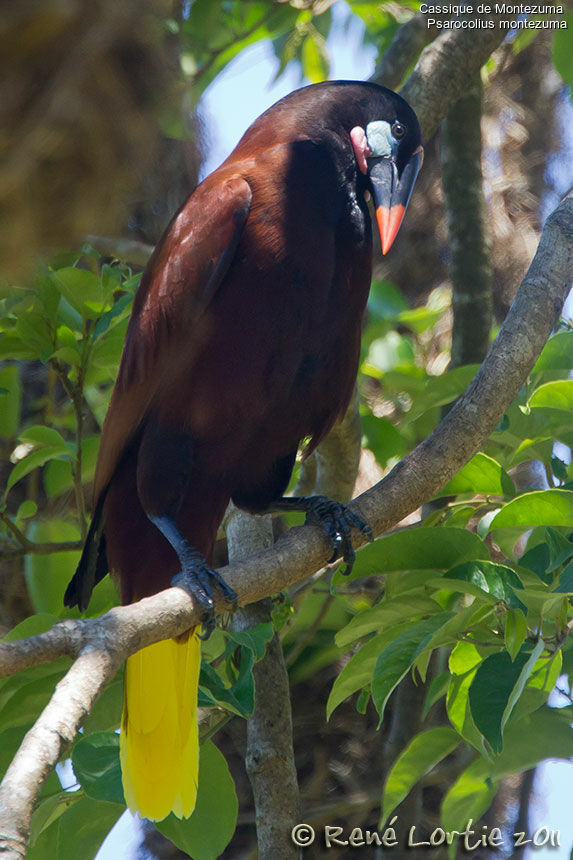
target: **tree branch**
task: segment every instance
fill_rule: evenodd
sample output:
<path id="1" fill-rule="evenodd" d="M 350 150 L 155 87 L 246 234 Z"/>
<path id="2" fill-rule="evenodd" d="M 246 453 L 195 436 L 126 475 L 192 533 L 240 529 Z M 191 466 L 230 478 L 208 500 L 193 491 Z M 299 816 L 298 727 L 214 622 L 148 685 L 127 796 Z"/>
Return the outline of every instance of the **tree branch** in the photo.
<path id="1" fill-rule="evenodd" d="M 400 26 L 390 44 L 383 54 L 371 78 L 374 82 L 395 90 L 402 82 L 408 70 L 422 49 L 436 37 L 437 30 L 427 26 L 428 15 L 422 13 L 418 13 L 409 20 Z"/>
<path id="2" fill-rule="evenodd" d="M 352 399 L 343 419 L 333 427 L 326 438 L 321 442 L 316 451 L 316 472 L 313 491 L 317 494 L 323 494 L 337 501 L 345 503 L 352 497 L 360 463 L 362 431 L 359 410 L 359 397 L 357 388 L 355 387 Z"/>
<path id="3" fill-rule="evenodd" d="M 493 312 L 492 275 L 487 226 L 487 210 L 483 190 L 481 163 L 482 148 L 481 141 L 482 84 L 478 74 L 469 90 L 452 108 L 442 124 L 440 149 L 444 198 L 451 256 L 450 272 L 452 283 L 452 303 L 454 319 L 452 334 L 451 367 L 482 361 L 487 352 Z"/>
<path id="4" fill-rule="evenodd" d="M 400 93 L 415 110 L 419 120 L 424 140 L 428 140 L 436 130 L 440 122 L 457 100 L 468 90 L 479 71 L 491 54 L 501 43 L 508 32 L 497 25 L 502 16 L 490 15 L 479 19 L 494 21 L 494 27 L 490 29 L 456 29 L 446 30 L 424 49 L 412 73 Z"/>
<path id="5" fill-rule="evenodd" d="M 288 837 L 298 818 L 299 796 L 293 745 L 292 718 L 288 677 L 280 638 L 275 632 L 264 657 L 252 667 L 255 684 L 255 709 L 247 724 L 247 746 L 245 762 L 254 797 L 258 849 L 261 860 L 285 860 L 298 857 L 298 851 Z M 230 561 L 246 559 L 259 549 L 272 546 L 273 540 L 272 518 L 268 515 L 263 517 L 254 517 L 233 508 L 226 525 Z M 233 628 L 241 631 L 271 620 L 272 602 L 267 598 L 237 611 L 232 620 Z"/>
<path id="6" fill-rule="evenodd" d="M 0 511 L 0 520 L 13 535 L 13 539 L 5 539 L 0 536 L 0 558 L 6 558 L 11 559 L 25 555 L 31 554 L 38 555 L 47 555 L 58 552 L 81 550 L 83 545 L 83 541 L 41 542 L 30 541 L 16 525 L 6 513 Z"/>

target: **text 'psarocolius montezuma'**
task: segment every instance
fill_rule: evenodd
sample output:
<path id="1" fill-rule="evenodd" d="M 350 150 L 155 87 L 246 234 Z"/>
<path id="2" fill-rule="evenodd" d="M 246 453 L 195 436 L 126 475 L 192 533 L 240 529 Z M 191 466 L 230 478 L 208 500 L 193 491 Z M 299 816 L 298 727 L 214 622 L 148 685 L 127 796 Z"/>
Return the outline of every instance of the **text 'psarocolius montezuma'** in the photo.
<path id="1" fill-rule="evenodd" d="M 135 299 L 117 382 L 103 430 L 94 488 L 95 514 L 78 569 L 65 594 L 66 605 L 86 608 L 94 585 L 110 570 L 119 574 L 123 602 L 130 602 L 169 587 L 174 575 L 204 605 L 207 628 L 211 627 L 214 588 L 221 588 L 231 604 L 236 596 L 210 567 L 217 529 L 230 500 L 250 512 L 299 508 L 323 525 L 336 553 L 352 564 L 351 526 L 370 530 L 342 506 L 322 497 L 283 500 L 300 440 L 309 437 L 311 451 L 347 409 L 357 373 L 362 318 L 371 280 L 372 234 L 367 198 L 372 195 L 384 253 L 388 252 L 401 223 L 422 158 L 421 135 L 415 114 L 399 95 L 371 83 L 329 82 L 302 88 L 278 102 L 251 125 L 227 160 L 200 184 L 172 220 L 148 264 Z M 144 649 L 127 660 L 121 750 L 124 790 L 129 807 L 152 819 L 190 816 L 195 804 L 198 767 L 196 706 L 200 650 L 196 631 L 185 639 L 164 641 Z"/>

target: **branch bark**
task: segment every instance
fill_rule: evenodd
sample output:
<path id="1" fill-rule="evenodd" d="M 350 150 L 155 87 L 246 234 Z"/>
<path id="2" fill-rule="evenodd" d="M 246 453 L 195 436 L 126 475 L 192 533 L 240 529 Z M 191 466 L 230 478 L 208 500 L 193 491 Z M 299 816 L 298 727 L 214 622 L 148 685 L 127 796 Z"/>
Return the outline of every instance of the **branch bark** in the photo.
<path id="1" fill-rule="evenodd" d="M 491 54 L 501 43 L 507 32 L 499 27 L 500 16 L 493 15 L 479 18 L 484 22 L 489 19 L 495 25 L 490 29 L 447 29 L 424 49 L 412 73 L 400 93 L 415 110 L 419 120 L 424 140 L 428 140 L 436 130 L 441 120 L 460 97 L 468 90 L 479 71 Z M 470 16 L 459 16 L 460 22 Z"/>
<path id="2" fill-rule="evenodd" d="M 435 431 L 374 487 L 351 503 L 351 508 L 370 524 L 375 535 L 380 535 L 440 489 L 483 444 L 513 400 L 550 333 L 573 281 L 573 192 L 569 193 L 545 223 L 538 250 L 506 319 L 473 382 Z M 6 860 L 19 860 L 24 856 L 34 803 L 47 776 L 70 743 L 96 699 L 126 657 L 146 645 L 179 634 L 200 622 L 200 610 L 187 593 L 175 587 L 134 604 L 115 608 L 100 618 L 61 622 L 46 633 L 25 640 L 0 643 L 0 677 L 8 676 L 27 667 L 68 655 L 76 660 L 13 760 L 0 787 L 0 852 Z M 309 525 L 290 529 L 271 549 L 265 549 L 246 561 L 229 564 L 220 571 L 244 605 L 277 592 L 312 574 L 326 564 L 332 549 L 319 528 Z M 364 542 L 359 534 L 354 534 L 357 548 Z"/>
<path id="3" fill-rule="evenodd" d="M 255 709 L 247 724 L 247 746 L 245 762 L 254 797 L 258 852 L 261 860 L 288 860 L 297 857 L 298 851 L 289 837 L 298 817 L 299 796 L 294 753 L 289 681 L 280 637 L 275 632 L 265 655 L 253 668 L 255 687 Z M 254 517 L 234 508 L 228 517 L 226 527 L 229 556 L 230 562 L 243 560 L 259 550 L 273 545 L 272 520 L 270 516 Z M 232 620 L 233 628 L 241 631 L 271 620 L 272 601 L 266 598 L 237 611 Z"/>
<path id="4" fill-rule="evenodd" d="M 436 37 L 437 32 L 435 28 L 429 28 L 427 24 L 428 16 L 422 13 L 418 13 L 399 28 L 390 44 L 383 54 L 371 78 L 374 82 L 391 89 L 396 89 L 402 82 L 408 70 L 418 55 L 426 45 Z"/>
<path id="5" fill-rule="evenodd" d="M 359 410 L 359 397 L 357 388 L 355 388 L 351 402 L 342 421 L 335 425 L 325 439 L 321 442 L 316 451 L 316 473 L 313 491 L 317 494 L 322 494 L 345 504 L 352 496 L 360 464 L 362 432 Z"/>
<path id="6" fill-rule="evenodd" d="M 492 275 L 487 227 L 486 203 L 484 198 L 481 165 L 481 135 L 482 89 L 481 80 L 477 74 L 471 88 L 452 108 L 442 124 L 440 142 L 443 187 L 451 255 L 452 302 L 454 318 L 452 336 L 451 367 L 480 362 L 487 352 L 493 312 Z"/>

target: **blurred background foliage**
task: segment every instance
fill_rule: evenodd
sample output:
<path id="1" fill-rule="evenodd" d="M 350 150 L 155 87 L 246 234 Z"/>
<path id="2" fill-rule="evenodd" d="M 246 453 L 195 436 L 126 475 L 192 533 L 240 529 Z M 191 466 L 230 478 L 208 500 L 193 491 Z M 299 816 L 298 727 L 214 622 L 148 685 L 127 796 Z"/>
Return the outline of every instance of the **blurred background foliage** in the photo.
<path id="1" fill-rule="evenodd" d="M 306 82 L 328 78 L 332 0 L 277 2 L 95 0 L 17 0 L 0 8 L 0 32 L 7 47 L 0 58 L 0 291 L 0 428 L 2 499 L 0 510 L 0 624 L 9 637 L 29 635 L 75 613 L 62 608 L 62 593 L 74 569 L 89 517 L 90 491 L 101 428 L 119 362 L 132 299 L 146 258 L 174 210 L 196 184 L 204 152 L 204 133 L 196 111 L 205 90 L 246 47 L 268 39 L 277 58 L 277 77 L 295 64 Z M 504 833 L 527 828 L 535 764 L 549 757 L 573 757 L 571 678 L 573 663 L 567 634 L 573 615 L 573 478 L 570 451 L 573 441 L 573 329 L 564 318 L 488 444 L 423 511 L 418 511 L 397 530 L 360 552 L 352 578 L 306 583 L 277 599 L 273 623 L 282 635 L 291 680 L 296 754 L 305 821 L 381 828 L 397 809 L 402 823 L 462 829 L 469 818 L 505 827 Z M 437 426 L 442 412 L 467 386 L 533 255 L 543 217 L 571 182 L 573 29 L 555 32 L 524 30 L 505 41 L 483 70 L 479 98 L 483 147 L 481 158 L 493 303 L 475 297 L 468 314 L 487 314 L 486 336 L 469 364 L 450 364 L 453 327 L 450 217 L 441 179 L 449 167 L 438 135 L 426 144 L 425 164 L 400 238 L 388 259 L 377 258 L 364 332 L 359 382 L 363 443 L 356 493 L 371 485 Z M 197 812 L 187 825 L 169 819 L 148 832 L 140 856 L 256 857 L 252 800 L 243 765 L 244 723 L 253 706 L 252 666 L 273 631 L 263 624 L 248 637 L 218 630 L 205 647 L 200 704 L 205 707 L 202 792 Z M 102 697 L 70 753 L 73 766 L 50 778 L 35 816 L 30 858 L 93 856 L 124 809 L 115 732 L 121 711 L 121 678 Z M 67 666 L 65 659 L 0 682 L 0 772 L 5 767 Z M 364 44 L 376 46 L 379 61 L 400 28 L 420 18 L 415 2 L 348 2 L 347 16 L 362 20 Z M 89 614 L 102 613 L 116 601 L 114 586 L 107 579 L 97 587 Z M 418 52 L 435 34 L 420 30 Z"/>

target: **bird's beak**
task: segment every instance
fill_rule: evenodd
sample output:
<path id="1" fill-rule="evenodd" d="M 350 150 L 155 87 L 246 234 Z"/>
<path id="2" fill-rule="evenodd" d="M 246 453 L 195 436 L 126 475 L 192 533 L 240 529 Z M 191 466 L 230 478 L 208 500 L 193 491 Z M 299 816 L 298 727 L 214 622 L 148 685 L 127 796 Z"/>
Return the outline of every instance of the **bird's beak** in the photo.
<path id="1" fill-rule="evenodd" d="M 405 166 L 400 177 L 395 161 L 390 157 L 368 158 L 368 174 L 371 182 L 377 221 L 379 229 L 383 254 L 387 253 L 392 245 L 402 222 L 413 188 L 418 173 L 421 167 L 423 159 L 423 149 L 420 145 Z"/>

